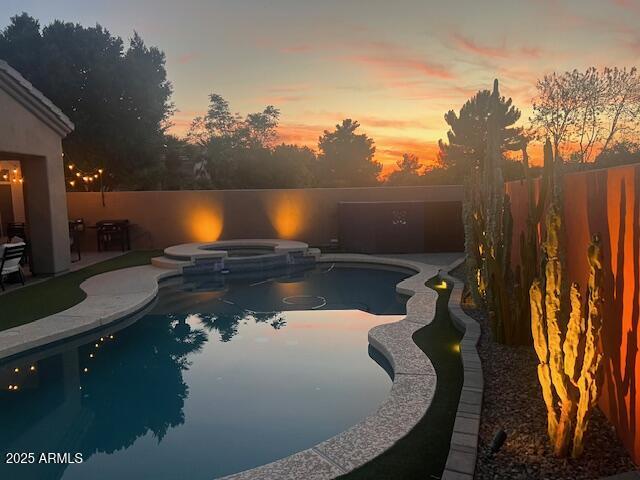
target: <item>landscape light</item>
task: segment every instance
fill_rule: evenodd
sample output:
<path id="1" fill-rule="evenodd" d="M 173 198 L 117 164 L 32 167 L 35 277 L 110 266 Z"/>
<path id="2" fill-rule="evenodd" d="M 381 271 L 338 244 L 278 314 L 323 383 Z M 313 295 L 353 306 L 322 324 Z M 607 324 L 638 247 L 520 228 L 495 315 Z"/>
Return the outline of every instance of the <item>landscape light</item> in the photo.
<path id="1" fill-rule="evenodd" d="M 442 280 L 441 282 L 435 285 L 434 286 L 435 289 L 447 289 L 447 285 L 446 281 Z"/>

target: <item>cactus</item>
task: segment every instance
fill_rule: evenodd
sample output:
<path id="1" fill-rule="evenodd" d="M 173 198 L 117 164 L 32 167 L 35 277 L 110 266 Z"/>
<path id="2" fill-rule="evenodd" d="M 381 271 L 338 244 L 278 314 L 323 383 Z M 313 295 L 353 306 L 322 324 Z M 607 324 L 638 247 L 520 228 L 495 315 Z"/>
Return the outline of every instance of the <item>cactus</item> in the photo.
<path id="1" fill-rule="evenodd" d="M 561 314 L 565 306 L 562 288 L 564 274 L 561 259 L 561 235 L 562 219 L 557 202 L 553 202 L 547 214 L 546 237 L 543 247 L 546 258 L 544 270 L 544 283 L 536 277 L 530 289 L 531 327 L 535 350 L 539 360 L 538 375 L 547 411 L 548 423 L 548 434 L 556 455 L 560 457 L 567 456 L 571 447 L 571 457 L 576 458 L 582 454 L 584 436 L 588 423 L 589 412 L 596 404 L 602 386 L 601 357 L 597 350 L 602 322 L 602 259 L 599 238 L 594 235 L 588 253 L 590 269 L 588 289 L 587 317 L 583 315 L 582 302 L 579 285 L 575 283 L 571 285 L 568 304 L 569 318 L 566 329 L 562 329 Z M 556 397 L 559 401 L 560 411 L 556 407 Z"/>
<path id="2" fill-rule="evenodd" d="M 511 254 L 513 227 L 510 198 L 506 192 L 500 164 L 502 157 L 500 149 L 500 127 L 497 123 L 497 115 L 489 115 L 486 155 L 482 167 L 472 172 L 466 180 L 465 199 L 463 213 L 465 232 L 465 248 L 467 256 L 467 283 L 475 304 L 487 308 L 494 337 L 499 343 L 516 344 L 526 344 L 531 342 L 529 332 L 529 303 L 528 290 L 537 271 L 537 255 L 531 252 L 537 250 L 537 229 L 544 207 L 546 187 L 542 190 L 537 204 L 531 200 L 531 209 L 535 214 L 529 213 L 527 236 L 521 236 L 521 264 L 514 273 L 511 267 Z M 529 173 L 525 142 L 523 142 L 523 163 L 532 200 L 534 185 Z M 497 79 L 494 83 L 491 108 L 498 108 L 500 99 Z"/>

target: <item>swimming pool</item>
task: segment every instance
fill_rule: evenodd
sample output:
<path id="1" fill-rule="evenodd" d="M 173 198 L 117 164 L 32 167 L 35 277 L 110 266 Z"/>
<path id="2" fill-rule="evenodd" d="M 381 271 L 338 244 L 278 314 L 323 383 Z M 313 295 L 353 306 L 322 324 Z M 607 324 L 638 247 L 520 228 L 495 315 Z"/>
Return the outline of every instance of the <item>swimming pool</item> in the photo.
<path id="1" fill-rule="evenodd" d="M 209 479 L 258 466 L 312 446 L 350 427 L 376 409 L 389 393 L 391 383 L 384 360 L 368 347 L 367 333 L 372 326 L 399 320 L 405 313 L 405 299 L 395 293 L 395 285 L 410 274 L 394 268 L 323 264 L 317 267 L 286 272 L 180 278 L 164 284 L 154 305 L 141 319 L 125 328 L 116 325 L 81 341 L 76 340 L 0 364 L 0 376 L 7 386 L 0 393 L 0 452 L 34 452 L 37 459 L 41 452 L 82 453 L 82 464 L 0 464 L 0 478 L 110 479 L 114 478 Z"/>

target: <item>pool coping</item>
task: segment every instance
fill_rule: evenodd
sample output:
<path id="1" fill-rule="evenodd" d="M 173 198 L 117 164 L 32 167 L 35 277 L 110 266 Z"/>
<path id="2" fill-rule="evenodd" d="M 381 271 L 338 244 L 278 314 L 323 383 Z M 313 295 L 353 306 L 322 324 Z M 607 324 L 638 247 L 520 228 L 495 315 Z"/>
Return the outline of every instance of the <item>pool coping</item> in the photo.
<path id="1" fill-rule="evenodd" d="M 464 286 L 463 281 L 450 275 L 449 273 L 466 261 L 463 256 L 439 272 L 439 278 L 453 285 L 448 304 L 450 317 L 455 327 L 463 333 L 460 345 L 460 350 L 463 367 L 463 383 L 459 400 L 451 439 L 449 452 L 441 480 L 470 480 L 474 478 L 477 456 L 480 419 L 482 406 L 484 387 L 482 365 L 477 349 L 477 345 L 480 339 L 481 331 L 480 325 L 476 320 L 464 313 L 461 305 Z"/>
<path id="2" fill-rule="evenodd" d="M 396 285 L 396 292 L 409 296 L 406 316 L 400 321 L 373 327 L 368 333 L 369 342 L 389 361 L 394 373 L 392 388 L 387 398 L 375 411 L 350 428 L 312 447 L 275 461 L 249 470 L 222 477 L 226 480 L 273 478 L 292 479 L 325 480 L 350 472 L 383 453 L 408 433 L 422 418 L 430 406 L 434 396 L 437 379 L 435 370 L 430 360 L 413 341 L 412 336 L 418 330 L 431 323 L 435 316 L 437 292 L 426 286 L 426 281 L 438 274 L 438 268 L 432 265 L 405 259 L 356 254 L 325 254 L 317 258 L 317 263 L 363 263 L 407 268 L 416 273 Z M 58 341 L 103 327 L 141 310 L 156 298 L 160 280 L 181 275 L 181 271 L 146 265 L 111 271 L 91 277 L 79 286 L 88 295 L 83 301 L 67 310 L 24 325 L 0 332 L 0 360 Z"/>

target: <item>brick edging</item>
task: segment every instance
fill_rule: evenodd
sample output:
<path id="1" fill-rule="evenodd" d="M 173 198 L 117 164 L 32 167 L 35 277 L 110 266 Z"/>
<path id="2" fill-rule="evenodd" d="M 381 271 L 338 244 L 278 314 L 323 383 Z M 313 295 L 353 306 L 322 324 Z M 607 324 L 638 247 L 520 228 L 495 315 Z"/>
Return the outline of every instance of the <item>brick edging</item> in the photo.
<path id="1" fill-rule="evenodd" d="M 451 439 L 449 453 L 441 480 L 471 480 L 474 476 L 477 457 L 479 428 L 484 386 L 481 361 L 476 348 L 480 338 L 481 330 L 478 322 L 463 312 L 461 305 L 464 283 L 459 279 L 453 277 L 448 273 L 464 262 L 463 257 L 439 272 L 440 278 L 453 285 L 448 305 L 450 317 L 455 327 L 463 333 L 460 345 L 460 350 L 463 367 L 463 383 Z"/>

